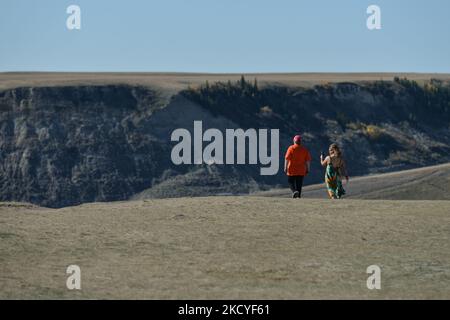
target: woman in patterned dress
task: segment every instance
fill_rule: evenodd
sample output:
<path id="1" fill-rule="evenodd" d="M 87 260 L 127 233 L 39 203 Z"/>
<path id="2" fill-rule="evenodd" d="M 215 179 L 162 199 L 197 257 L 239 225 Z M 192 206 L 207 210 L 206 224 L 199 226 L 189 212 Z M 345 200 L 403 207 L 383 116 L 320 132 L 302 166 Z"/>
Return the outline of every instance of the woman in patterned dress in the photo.
<path id="1" fill-rule="evenodd" d="M 342 184 L 342 179 L 344 176 L 348 184 L 349 178 L 345 162 L 342 156 L 341 150 L 337 144 L 333 143 L 329 148 L 329 155 L 325 158 L 321 154 L 320 158 L 322 166 L 326 167 L 325 180 L 328 194 L 331 199 L 341 199 L 344 194 L 345 196 L 345 191 Z"/>

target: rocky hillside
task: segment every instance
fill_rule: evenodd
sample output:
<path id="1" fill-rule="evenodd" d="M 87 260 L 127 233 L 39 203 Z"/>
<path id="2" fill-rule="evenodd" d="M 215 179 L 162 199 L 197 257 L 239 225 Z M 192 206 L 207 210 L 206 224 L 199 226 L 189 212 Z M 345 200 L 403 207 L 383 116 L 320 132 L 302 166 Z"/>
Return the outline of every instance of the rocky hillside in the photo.
<path id="1" fill-rule="evenodd" d="M 238 193 L 244 193 L 284 185 L 286 181 L 281 169 L 284 152 L 294 134 L 300 132 L 315 158 L 332 142 L 341 143 L 352 175 L 391 171 L 446 162 L 450 162 L 450 85 L 446 82 L 434 80 L 422 85 L 403 79 L 387 82 L 331 83 L 307 88 L 270 85 L 259 87 L 257 82 L 238 81 L 206 84 L 171 94 L 149 86 L 131 85 L 79 85 L 23 87 L 0 90 L 0 200 L 29 202 L 50 207 L 60 207 L 95 201 L 109 201 L 136 198 Z M 204 129 L 265 128 L 280 130 L 280 170 L 277 176 L 260 176 L 259 165 L 226 166 L 222 165 L 173 165 L 170 156 L 174 143 L 170 141 L 172 131 L 181 127 L 192 131 L 194 120 L 202 120 Z M 322 171 L 316 160 L 307 183 L 316 183 L 322 180 Z"/>

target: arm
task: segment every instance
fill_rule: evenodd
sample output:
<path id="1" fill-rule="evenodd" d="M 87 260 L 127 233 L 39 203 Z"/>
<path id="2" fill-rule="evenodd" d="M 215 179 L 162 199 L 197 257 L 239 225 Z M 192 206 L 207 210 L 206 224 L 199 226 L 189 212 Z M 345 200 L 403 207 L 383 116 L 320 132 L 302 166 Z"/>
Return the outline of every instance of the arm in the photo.
<path id="1" fill-rule="evenodd" d="M 329 164 L 330 159 L 328 155 L 324 160 L 322 155 L 320 158 L 321 164 L 324 168 L 325 167 Z"/>
<path id="2" fill-rule="evenodd" d="M 307 175 L 310 171 L 310 169 L 311 161 L 307 161 L 306 163 Z"/>
<path id="3" fill-rule="evenodd" d="M 286 153 L 285 158 L 284 167 L 284 171 L 287 175 L 288 168 L 290 163 L 290 160 L 292 156 L 292 152 L 290 147 L 289 147 Z"/>
<path id="4" fill-rule="evenodd" d="M 345 161 L 342 161 L 341 168 L 342 176 L 343 174 L 346 179 L 348 183 L 349 180 L 349 176 L 347 170 Z"/>

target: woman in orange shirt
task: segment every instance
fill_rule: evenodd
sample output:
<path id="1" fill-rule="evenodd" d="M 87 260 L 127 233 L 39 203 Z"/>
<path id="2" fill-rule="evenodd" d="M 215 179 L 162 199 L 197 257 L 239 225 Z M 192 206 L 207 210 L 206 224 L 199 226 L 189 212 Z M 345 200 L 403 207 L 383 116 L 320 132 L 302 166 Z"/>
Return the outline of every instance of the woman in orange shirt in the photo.
<path id="1" fill-rule="evenodd" d="M 310 171 L 311 155 L 307 148 L 302 145 L 301 140 L 302 140 L 300 135 L 296 135 L 293 140 L 294 144 L 289 147 L 286 153 L 285 158 L 284 172 L 288 175 L 288 182 L 291 190 L 293 194 L 292 197 L 295 198 L 301 198 L 302 189 L 304 178 Z"/>

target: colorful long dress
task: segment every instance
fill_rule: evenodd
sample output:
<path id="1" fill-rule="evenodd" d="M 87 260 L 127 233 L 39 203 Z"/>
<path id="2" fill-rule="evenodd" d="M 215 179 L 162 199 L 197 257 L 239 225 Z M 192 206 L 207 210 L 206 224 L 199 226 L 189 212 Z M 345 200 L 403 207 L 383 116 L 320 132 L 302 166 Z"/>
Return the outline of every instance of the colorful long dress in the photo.
<path id="1" fill-rule="evenodd" d="M 345 196 L 345 191 L 343 187 L 339 172 L 331 164 L 328 164 L 326 168 L 325 180 L 327 188 L 327 191 L 331 199 L 340 199 L 344 194 Z"/>

